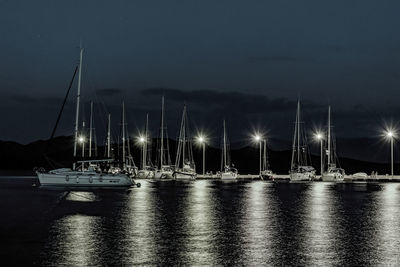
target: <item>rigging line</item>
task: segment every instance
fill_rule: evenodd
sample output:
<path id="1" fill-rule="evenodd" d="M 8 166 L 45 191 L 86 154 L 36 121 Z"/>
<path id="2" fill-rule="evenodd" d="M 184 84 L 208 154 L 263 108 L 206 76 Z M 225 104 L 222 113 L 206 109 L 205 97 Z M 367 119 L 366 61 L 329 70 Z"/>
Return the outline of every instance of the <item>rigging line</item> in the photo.
<path id="1" fill-rule="evenodd" d="M 57 118 L 56 122 L 55 127 L 54 127 L 50 137 L 50 140 L 53 139 L 54 136 L 59 122 L 61 118 L 61 116 L 65 106 L 67 98 L 68 98 L 69 94 L 70 91 L 74 80 L 79 66 L 77 65 L 74 71 L 73 76 L 69 84 L 69 86 L 66 94 L 62 105 Z"/>
<path id="2" fill-rule="evenodd" d="M 44 159 L 47 161 L 50 166 L 54 166 L 50 159 L 47 156 L 47 154 L 51 145 L 53 139 L 55 134 L 65 106 L 67 100 L 75 78 L 79 66 L 77 65 L 75 68 L 72 78 L 69 84 L 67 92 L 65 96 L 61 107 L 54 127 L 52 132 L 48 143 L 47 144 L 43 154 L 44 155 Z"/>

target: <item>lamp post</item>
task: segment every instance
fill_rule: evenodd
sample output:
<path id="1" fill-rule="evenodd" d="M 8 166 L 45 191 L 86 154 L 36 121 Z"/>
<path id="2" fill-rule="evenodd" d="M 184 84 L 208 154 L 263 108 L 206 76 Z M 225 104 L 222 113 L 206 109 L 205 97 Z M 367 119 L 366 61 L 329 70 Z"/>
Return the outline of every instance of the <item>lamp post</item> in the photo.
<path id="1" fill-rule="evenodd" d="M 394 134 L 393 132 L 389 130 L 386 134 L 389 139 L 390 139 L 391 151 L 391 175 L 393 179 L 394 173 L 394 166 L 393 168 L 394 162 L 394 154 L 393 150 L 394 144 Z"/>
<path id="2" fill-rule="evenodd" d="M 141 136 L 139 138 L 139 143 L 141 144 L 142 148 L 142 169 L 145 169 L 146 159 L 146 150 L 145 146 L 146 141 L 145 137 Z"/>
<path id="3" fill-rule="evenodd" d="M 201 135 L 197 137 L 197 140 L 198 142 L 202 147 L 203 164 L 203 170 L 202 168 L 203 178 L 205 175 L 205 142 L 206 144 L 205 140 L 205 137 Z"/>
<path id="4" fill-rule="evenodd" d="M 323 171 L 323 135 L 321 133 L 317 133 L 316 132 L 315 137 L 320 143 L 320 166 L 321 170 L 320 172 L 322 177 Z"/>
<path id="5" fill-rule="evenodd" d="M 82 148 L 82 158 L 84 158 L 85 154 L 84 156 L 85 150 L 85 138 L 84 136 L 80 136 L 78 140 L 81 144 Z"/>
<path id="6" fill-rule="evenodd" d="M 259 142 L 259 174 L 261 178 L 262 168 L 262 137 L 258 134 L 257 133 L 254 137 L 254 139 L 258 144 Z"/>

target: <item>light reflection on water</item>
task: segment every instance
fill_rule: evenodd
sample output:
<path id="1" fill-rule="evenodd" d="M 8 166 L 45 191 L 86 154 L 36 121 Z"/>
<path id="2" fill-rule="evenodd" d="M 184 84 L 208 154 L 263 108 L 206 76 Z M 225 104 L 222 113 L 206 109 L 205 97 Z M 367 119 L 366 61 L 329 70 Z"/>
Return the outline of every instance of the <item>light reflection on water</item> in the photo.
<path id="1" fill-rule="evenodd" d="M 151 265 L 296 265 L 398 265 L 400 261 L 400 184 L 337 184 L 331 183 L 287 184 L 275 184 L 262 181 L 242 182 L 227 184 L 214 181 L 200 180 L 192 183 L 142 183 L 142 188 L 135 188 L 128 192 L 72 193 L 56 204 L 49 202 L 50 212 L 46 213 L 47 219 L 47 235 L 37 243 L 43 243 L 40 255 L 32 260 L 38 265 L 69 266 L 108 265 L 112 266 Z"/>
<path id="2" fill-rule="evenodd" d="M 400 192 L 400 188 L 398 184 L 385 184 L 382 191 L 381 191 L 378 199 L 379 203 L 379 210 L 377 216 L 377 222 L 376 222 L 379 226 L 378 234 L 379 236 L 379 248 L 378 250 L 381 255 L 381 260 L 386 262 L 385 264 L 394 266 L 396 265 L 400 265 L 400 211 L 400 198 L 399 196 Z"/>

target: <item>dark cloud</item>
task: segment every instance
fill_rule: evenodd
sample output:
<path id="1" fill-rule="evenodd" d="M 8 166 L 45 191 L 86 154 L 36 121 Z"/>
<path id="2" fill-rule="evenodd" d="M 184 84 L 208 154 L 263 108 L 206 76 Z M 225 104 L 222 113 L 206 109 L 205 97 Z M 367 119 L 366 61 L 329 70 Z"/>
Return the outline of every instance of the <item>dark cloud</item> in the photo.
<path id="1" fill-rule="evenodd" d="M 13 95 L 9 96 L 3 97 L 4 98 L 2 99 L 7 98 L 12 101 L 21 104 L 30 104 L 35 103 L 38 99 L 34 97 L 25 95 Z"/>
<path id="2" fill-rule="evenodd" d="M 98 89 L 96 90 L 96 94 L 100 96 L 113 96 L 120 95 L 125 91 L 124 89 L 112 88 L 101 88 L 103 89 Z"/>
<path id="3" fill-rule="evenodd" d="M 168 99 L 172 101 L 181 103 L 185 102 L 207 107 L 208 111 L 211 108 L 221 111 L 225 111 L 229 110 L 233 113 L 245 113 L 249 114 L 269 112 L 275 112 L 293 110 L 296 106 L 297 101 L 284 98 L 270 98 L 266 95 L 245 93 L 238 91 L 227 91 L 205 90 L 194 90 L 190 91 L 177 89 L 165 88 L 152 88 L 140 91 L 143 96 L 155 96 L 160 97 L 163 95 Z M 321 108 L 321 105 L 320 105 L 310 101 L 306 101 L 302 103 L 309 109 Z"/>
<path id="4" fill-rule="evenodd" d="M 3 105 L 12 104 L 19 104 L 27 106 L 28 105 L 61 105 L 63 99 L 59 97 L 41 96 L 21 95 L 16 95 L 18 94 L 14 95 L 5 95 L 1 97 L 1 101 Z"/>

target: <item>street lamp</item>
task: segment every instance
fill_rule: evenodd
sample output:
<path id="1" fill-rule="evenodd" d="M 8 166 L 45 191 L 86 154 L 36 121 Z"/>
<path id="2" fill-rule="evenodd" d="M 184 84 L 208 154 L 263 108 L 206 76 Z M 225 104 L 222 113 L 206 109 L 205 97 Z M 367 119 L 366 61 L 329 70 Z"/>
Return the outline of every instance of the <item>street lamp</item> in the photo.
<path id="1" fill-rule="evenodd" d="M 318 131 L 315 135 L 315 139 L 320 142 L 320 161 L 321 175 L 322 177 L 323 171 L 323 134 L 319 132 Z"/>
<path id="2" fill-rule="evenodd" d="M 82 158 L 84 157 L 85 145 L 85 138 L 82 134 L 78 139 L 79 143 L 81 143 L 82 149 Z"/>
<path id="3" fill-rule="evenodd" d="M 391 151 L 391 175 L 393 179 L 394 173 L 394 166 L 393 168 L 394 162 L 394 151 L 393 153 L 394 141 L 395 135 L 393 131 L 392 130 L 388 130 L 386 133 L 387 138 L 390 139 Z"/>
<path id="4" fill-rule="evenodd" d="M 202 146 L 203 160 L 203 178 L 205 175 L 205 149 L 206 139 L 203 135 L 199 135 L 197 138 L 197 142 Z"/>
<path id="5" fill-rule="evenodd" d="M 259 149 L 260 147 L 259 153 L 260 151 L 259 160 L 259 174 L 261 178 L 262 170 L 262 136 L 259 134 L 255 134 L 254 137 L 255 142 L 259 143 Z"/>
<path id="6" fill-rule="evenodd" d="M 143 136 L 139 136 L 138 141 L 141 144 L 142 148 L 142 169 L 145 169 L 146 161 L 146 155 L 147 151 L 146 144 L 146 138 Z"/>

